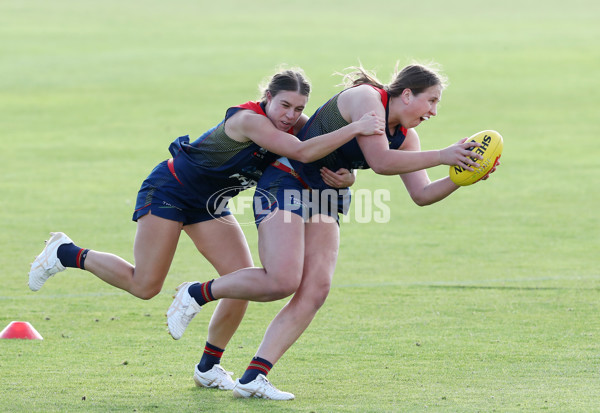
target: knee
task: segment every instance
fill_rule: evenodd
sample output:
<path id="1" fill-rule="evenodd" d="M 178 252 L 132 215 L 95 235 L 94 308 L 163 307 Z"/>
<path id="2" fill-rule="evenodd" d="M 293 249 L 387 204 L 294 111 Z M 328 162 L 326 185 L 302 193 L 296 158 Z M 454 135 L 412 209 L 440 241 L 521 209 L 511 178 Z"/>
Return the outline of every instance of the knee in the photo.
<path id="1" fill-rule="evenodd" d="M 131 293 L 134 295 L 138 298 L 139 298 L 143 300 L 149 300 L 151 299 L 160 293 L 160 289 L 140 289 L 142 290 L 137 290 Z"/>
<path id="2" fill-rule="evenodd" d="M 305 310 L 310 313 L 316 313 L 324 304 L 327 298 L 331 288 L 331 280 L 315 280 L 313 276 L 312 282 L 308 282 L 302 285 L 301 293 L 297 294 L 299 301 Z"/>
<path id="3" fill-rule="evenodd" d="M 310 296 L 311 304 L 316 312 L 322 307 L 326 300 L 330 291 L 331 286 L 330 282 L 325 284 L 318 285 Z"/>
<path id="4" fill-rule="evenodd" d="M 271 289 L 271 294 L 274 300 L 282 299 L 288 297 L 296 292 L 299 286 L 299 280 L 291 277 L 278 280 L 272 284 Z"/>
<path id="5" fill-rule="evenodd" d="M 133 284 L 132 284 L 129 292 L 136 297 L 145 300 L 150 300 L 161 292 L 162 287 L 162 283 L 157 283 L 159 284 L 154 283 L 150 284 L 146 283 L 136 283 L 134 278 Z"/>
<path id="6" fill-rule="evenodd" d="M 329 284 L 325 285 L 320 285 L 310 286 L 314 288 L 306 288 L 304 285 L 301 290 L 293 297 L 288 306 L 295 311 L 296 317 L 299 319 L 311 320 L 321 308 L 325 302 L 329 292 Z"/>
<path id="7" fill-rule="evenodd" d="M 274 301 L 285 298 L 293 294 L 298 290 L 302 276 L 302 266 L 288 267 L 284 270 L 279 270 L 270 282 L 270 295 Z"/>

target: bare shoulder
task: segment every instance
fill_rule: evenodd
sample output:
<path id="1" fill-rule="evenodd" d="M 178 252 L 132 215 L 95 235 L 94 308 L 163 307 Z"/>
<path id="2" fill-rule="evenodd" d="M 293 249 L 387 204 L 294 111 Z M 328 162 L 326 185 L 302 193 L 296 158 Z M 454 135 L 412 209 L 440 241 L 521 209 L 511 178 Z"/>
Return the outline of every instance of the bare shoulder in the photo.
<path id="1" fill-rule="evenodd" d="M 366 99 L 371 100 L 380 101 L 379 92 L 371 86 L 364 84 L 358 86 L 352 87 L 342 92 L 339 97 L 338 101 L 343 100 Z"/>
<path id="2" fill-rule="evenodd" d="M 253 130 L 264 125 L 265 117 L 250 110 L 241 109 L 230 117 L 226 122 L 225 127 L 225 131 L 230 138 L 237 141 L 242 142 L 250 140 L 249 136 Z"/>
<path id="3" fill-rule="evenodd" d="M 357 120 L 366 113 L 372 111 L 382 114 L 384 113 L 384 109 L 379 92 L 369 85 L 361 85 L 346 90 L 341 93 L 338 99 L 338 106 L 343 117 L 349 121 Z"/>

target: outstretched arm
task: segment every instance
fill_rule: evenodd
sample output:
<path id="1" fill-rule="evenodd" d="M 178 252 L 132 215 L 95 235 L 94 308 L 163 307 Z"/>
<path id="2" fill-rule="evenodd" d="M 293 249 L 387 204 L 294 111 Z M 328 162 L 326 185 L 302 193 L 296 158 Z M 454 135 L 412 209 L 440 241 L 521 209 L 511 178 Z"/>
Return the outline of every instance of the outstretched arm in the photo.
<path id="1" fill-rule="evenodd" d="M 466 142 L 467 137 L 448 147 L 440 150 L 420 151 L 394 150 L 389 149 L 387 142 L 380 139 L 374 140 L 364 140 L 360 137 L 357 139 L 365 158 L 375 173 L 383 175 L 392 175 L 412 172 L 429 168 L 441 165 L 457 165 L 467 170 L 472 171 L 474 167 L 480 166 L 470 158 L 475 158 L 482 159 L 481 155 L 472 152 L 470 148 L 481 145 L 471 142 Z M 407 140 L 411 134 L 416 135 L 415 129 L 408 129 Z"/>
<path id="2" fill-rule="evenodd" d="M 455 184 L 447 177 L 431 182 L 426 169 L 421 169 L 413 172 L 405 173 L 400 175 L 407 190 L 413 201 L 420 206 L 424 206 L 432 204 L 444 199 L 460 187 Z M 408 136 L 402 146 L 402 150 L 406 152 L 420 152 L 420 142 L 416 134 Z"/>
<path id="3" fill-rule="evenodd" d="M 465 143 L 466 138 L 442 150 L 419 151 L 391 150 L 385 136 L 370 137 L 366 136 L 360 136 L 356 138 L 367 162 L 375 173 L 383 175 L 393 175 L 412 172 L 444 164 L 449 165 L 458 165 L 468 170 L 472 170 L 472 166 L 479 166 L 470 157 L 481 159 L 480 155 L 469 151 L 474 146 L 481 146 L 470 143 Z M 360 86 L 343 92 L 338 99 L 340 110 L 347 121 L 352 121 L 359 118 L 368 112 L 374 112 L 385 117 L 385 111 L 378 92 L 372 88 Z M 419 139 L 414 129 L 408 129 L 407 140 Z"/>
<path id="4" fill-rule="evenodd" d="M 400 175 L 406 188 L 412 199 L 418 206 L 427 206 L 442 200 L 447 197 L 459 188 L 459 187 L 451 181 L 449 177 L 447 177 L 431 182 L 426 170 L 417 171 Z"/>
<path id="5" fill-rule="evenodd" d="M 406 188 L 414 202 L 420 206 L 424 206 L 432 204 L 442 200 L 446 198 L 460 187 L 452 182 L 448 176 L 431 182 L 427 172 L 424 168 L 423 170 L 402 174 L 400 175 Z M 418 140 L 408 141 L 403 146 L 404 150 L 417 151 L 420 149 Z M 493 167 L 490 171 L 482 180 L 486 180 L 493 171 L 497 168 Z M 498 162 L 496 166 L 500 164 Z"/>

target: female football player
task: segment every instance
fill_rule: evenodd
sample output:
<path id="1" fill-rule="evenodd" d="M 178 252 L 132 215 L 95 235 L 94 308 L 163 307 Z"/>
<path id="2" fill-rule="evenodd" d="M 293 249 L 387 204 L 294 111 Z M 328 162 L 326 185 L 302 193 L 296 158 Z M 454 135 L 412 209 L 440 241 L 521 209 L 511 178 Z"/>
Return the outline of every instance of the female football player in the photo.
<path id="1" fill-rule="evenodd" d="M 338 212 L 342 211 L 347 200 L 343 190 L 332 199 L 329 175 L 323 168 L 371 169 L 382 175 L 400 175 L 414 202 L 422 206 L 441 201 L 459 188 L 447 177 L 431 183 L 425 169 L 443 164 L 460 166 L 468 170 L 478 166 L 474 160 L 482 157 L 469 150 L 475 145 L 463 139 L 443 150 L 421 151 L 420 140 L 415 130 L 418 125 L 436 115 L 446 81 L 437 71 L 422 65 L 410 65 L 401 70 L 389 85 L 384 85 L 362 68 L 347 76 L 348 87 L 324 104 L 309 120 L 299 136 L 308 142 L 320 133 L 338 130 L 372 111 L 386 119 L 386 135 L 360 136 L 314 163 L 293 162 L 287 159 L 280 159 L 267 169 L 259 182 L 260 194 L 271 193 L 271 197 L 255 196 L 260 207 L 256 213 L 259 235 L 259 253 L 264 268 L 249 268 L 203 283 L 185 283 L 181 285 L 168 313 L 169 331 L 174 338 L 179 338 L 193 317 L 206 302 L 225 297 L 256 301 L 271 301 L 295 294 L 269 326 L 256 355 L 234 389 L 234 394 L 239 397 L 261 397 L 280 400 L 293 399 L 293 394 L 277 390 L 265 377 L 270 369 L 305 330 L 328 295 L 337 258 L 339 241 Z"/>
<path id="2" fill-rule="evenodd" d="M 303 112 L 308 99 L 310 85 L 300 70 L 285 70 L 274 75 L 265 89 L 260 102 L 249 102 L 227 109 L 224 120 L 191 143 L 187 135 L 177 138 L 170 146 L 171 158 L 157 165 L 143 183 L 139 192 L 133 218 L 138 223 L 134 244 L 134 265 L 113 254 L 78 247 L 63 232 L 52 233 L 44 249 L 32 264 L 29 276 L 29 287 L 34 291 L 38 291 L 51 276 L 70 267 L 87 270 L 102 280 L 141 299 L 150 299 L 160 292 L 173 259 L 182 229 L 191 238 L 197 248 L 215 268 L 218 274 L 226 274 L 239 269 L 253 266 L 250 252 L 241 228 L 226 206 L 226 199 L 255 184 L 266 167 L 279 155 L 306 162 L 317 160 L 358 135 L 383 135 L 383 117 L 370 113 L 342 129 L 305 142 L 294 136 L 309 118 Z M 224 300 L 218 307 L 209 330 L 206 357 L 214 361 L 213 352 L 222 352 L 243 317 L 248 302 L 237 300 Z M 197 384 L 222 388 L 233 388 L 233 382 L 223 369 L 210 362 L 206 373 L 196 369 Z M 346 171 L 330 171 L 345 185 L 353 182 L 354 176 Z"/>

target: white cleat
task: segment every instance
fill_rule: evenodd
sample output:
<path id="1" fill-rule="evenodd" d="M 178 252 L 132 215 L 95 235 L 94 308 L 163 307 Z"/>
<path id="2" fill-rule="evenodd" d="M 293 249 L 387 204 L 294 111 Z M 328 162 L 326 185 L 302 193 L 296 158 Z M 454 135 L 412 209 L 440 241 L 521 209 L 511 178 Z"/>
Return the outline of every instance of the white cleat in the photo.
<path id="1" fill-rule="evenodd" d="M 65 270 L 65 268 L 57 257 L 57 251 L 60 246 L 64 244 L 68 244 L 74 242 L 67 236 L 61 232 L 50 233 L 51 237 L 46 242 L 46 246 L 42 251 L 35 259 L 31 266 L 29 274 L 29 288 L 33 291 L 38 291 L 50 277 L 59 272 Z"/>
<path id="2" fill-rule="evenodd" d="M 171 305 L 166 313 L 167 319 L 168 330 L 173 339 L 177 340 L 181 338 L 187 327 L 191 321 L 202 308 L 189 293 L 188 290 L 191 285 L 196 284 L 193 282 L 185 282 L 176 288 L 177 292 Z"/>
<path id="3" fill-rule="evenodd" d="M 213 388 L 217 388 L 221 390 L 233 390 L 235 383 L 231 377 L 233 373 L 232 372 L 228 372 L 224 369 L 219 364 L 215 364 L 211 369 L 205 372 L 201 372 L 196 365 L 194 376 L 194 381 L 198 387 Z"/>
<path id="4" fill-rule="evenodd" d="M 274 400 L 292 400 L 296 397 L 292 393 L 284 392 L 279 390 L 272 385 L 264 375 L 259 374 L 256 379 L 246 384 L 241 384 L 238 379 L 235 384 L 233 391 L 234 396 L 238 398 L 260 398 Z"/>

